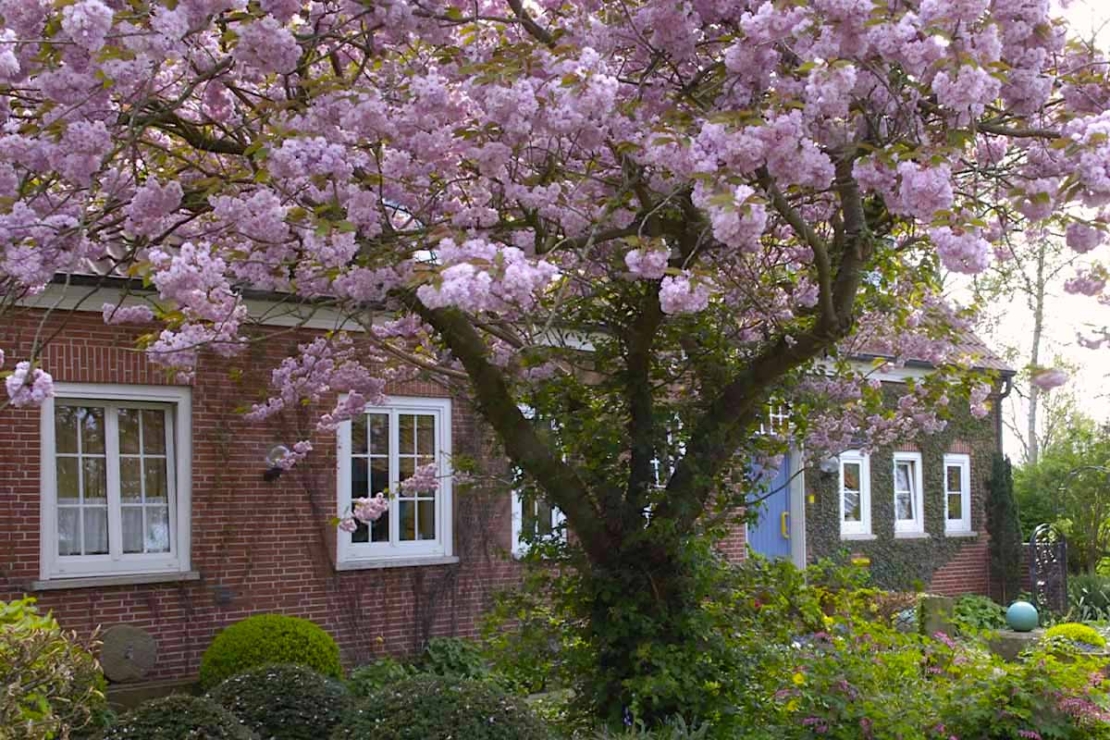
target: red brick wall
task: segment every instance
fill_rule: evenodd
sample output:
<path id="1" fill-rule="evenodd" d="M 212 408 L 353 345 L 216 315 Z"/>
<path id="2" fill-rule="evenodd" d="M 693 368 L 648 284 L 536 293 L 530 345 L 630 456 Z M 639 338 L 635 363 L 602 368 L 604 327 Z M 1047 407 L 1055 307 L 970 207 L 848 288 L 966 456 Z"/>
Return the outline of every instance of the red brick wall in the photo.
<path id="1" fill-rule="evenodd" d="M 989 558 L 989 536 L 981 535 L 976 541 L 965 546 L 950 561 L 935 572 L 929 588 L 929 592 L 944 595 L 978 594 L 983 595 L 990 595 Z"/>
<path id="2" fill-rule="evenodd" d="M 307 464 L 271 483 L 262 480 L 264 454 L 277 443 L 290 444 L 312 426 L 310 415 L 249 424 L 233 409 L 261 394 L 272 366 L 294 348 L 298 335 L 273 333 L 243 357 L 228 361 L 204 354 L 193 385 L 192 567 L 201 574 L 201 581 L 48 591 L 36 594 L 41 607 L 52 610 L 65 627 L 86 631 L 123 622 L 149 630 L 158 642 L 159 658 L 151 679 L 195 674 L 200 656 L 218 629 L 256 612 L 279 612 L 313 619 L 338 639 L 347 664 L 364 662 L 379 654 L 414 652 L 426 636 L 475 634 L 477 618 L 495 590 L 516 580 L 518 567 L 503 555 L 510 548 L 509 498 L 501 491 L 455 493 L 454 549 L 460 565 L 337 572 L 333 567 L 335 530 L 329 521 L 336 509 L 333 435 L 314 435 L 315 452 Z M 40 449 L 39 409 L 0 410 L 0 601 L 20 597 L 39 576 Z M 106 326 L 98 314 L 63 314 L 46 328 L 59 331 L 47 347 L 42 363 L 57 381 L 162 384 L 173 382 L 134 349 L 134 331 Z M 453 453 L 491 459 L 489 438 L 465 403 L 456 399 L 453 410 Z M 0 326 L 0 344 L 11 357 L 25 357 L 42 315 L 25 311 Z M 441 386 L 423 382 L 390 389 L 391 393 L 430 396 L 449 395 Z"/>

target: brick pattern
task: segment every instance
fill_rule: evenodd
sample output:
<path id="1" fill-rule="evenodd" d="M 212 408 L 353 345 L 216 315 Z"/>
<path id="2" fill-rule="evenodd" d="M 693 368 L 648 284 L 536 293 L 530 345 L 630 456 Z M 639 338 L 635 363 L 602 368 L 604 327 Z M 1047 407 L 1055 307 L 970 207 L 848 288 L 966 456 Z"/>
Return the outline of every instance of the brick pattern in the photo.
<path id="1" fill-rule="evenodd" d="M 935 572 L 929 587 L 930 593 L 954 596 L 964 594 L 990 595 L 989 560 L 989 538 L 982 534 L 976 541 L 963 547 L 954 558 Z"/>
<path id="2" fill-rule="evenodd" d="M 338 639 L 346 664 L 357 664 L 385 654 L 401 654 L 417 651 L 428 636 L 475 636 L 479 618 L 496 591 L 517 582 L 520 567 L 506 556 L 511 547 L 510 501 L 504 490 L 455 491 L 454 549 L 461 562 L 456 566 L 432 566 L 337 572 L 334 567 L 336 529 L 328 522 L 335 512 L 334 437 L 314 435 L 315 452 L 306 463 L 272 483 L 262 481 L 264 455 L 273 445 L 304 438 L 313 421 L 308 408 L 260 424 L 247 422 L 234 410 L 246 399 L 260 396 L 271 368 L 313 333 L 276 330 L 260 334 L 244 357 L 227 360 L 204 354 L 192 386 L 193 414 L 192 568 L 200 572 L 201 581 L 48 591 L 37 594 L 41 608 L 52 610 L 65 627 L 86 632 L 124 622 L 149 630 L 158 642 L 159 659 L 150 679 L 195 675 L 201 654 L 219 629 L 254 613 L 276 612 L 314 619 Z M 137 330 L 105 326 L 97 313 L 59 313 L 45 321 L 41 312 L 25 311 L 0 325 L 0 344 L 13 358 L 26 355 L 38 331 L 51 338 L 42 360 L 57 381 L 123 384 L 171 384 L 176 382 L 134 349 Z M 0 421 L 0 601 L 20 597 L 39 576 L 40 480 L 38 409 L 5 409 Z M 986 538 L 973 542 L 933 578 L 933 588 L 945 593 L 986 590 Z M 456 396 L 453 411 L 453 450 L 494 466 L 503 465 L 488 432 L 465 402 Z M 398 395 L 447 396 L 448 390 L 428 382 L 415 382 L 388 389 Z M 746 531 L 741 525 L 721 545 L 723 553 L 736 562 L 746 556 Z M 981 477 L 974 474 L 975 526 L 981 527 Z M 987 470 L 988 461 L 974 458 L 973 470 Z"/>
<path id="3" fill-rule="evenodd" d="M 151 679 L 194 675 L 201 655 L 218 629 L 254 613 L 274 612 L 306 617 L 319 623 L 335 636 L 349 665 L 383 654 L 415 652 L 427 636 L 473 635 L 494 591 L 516 582 L 520 567 L 503 555 L 510 549 L 510 502 L 504 491 L 455 491 L 454 550 L 461 564 L 339 572 L 333 566 L 336 531 L 329 521 L 335 512 L 334 436 L 314 435 L 316 453 L 302 466 L 271 484 L 262 480 L 265 453 L 277 443 L 290 444 L 312 427 L 308 409 L 299 416 L 249 424 L 233 409 L 265 387 L 270 368 L 309 335 L 274 331 L 262 336 L 245 358 L 225 360 L 204 354 L 192 387 L 193 417 L 192 567 L 201 573 L 201 581 L 49 591 L 37 594 L 41 608 L 52 610 L 64 626 L 85 632 L 123 622 L 149 630 L 158 642 L 159 658 Z M 39 409 L 8 409 L 3 412 L 0 452 L 0 601 L 20 597 L 39 576 L 40 482 Z M 98 314 L 69 313 L 47 322 L 47 334 L 55 332 L 42 361 L 58 381 L 124 384 L 165 384 L 175 382 L 134 349 L 135 331 L 104 325 Z M 453 452 L 496 462 L 489 436 L 464 401 L 454 399 Z M 0 344 L 13 357 L 25 356 L 42 316 L 26 311 L 0 328 Z M 398 395 L 442 396 L 448 393 L 436 384 L 420 382 L 388 389 Z"/>

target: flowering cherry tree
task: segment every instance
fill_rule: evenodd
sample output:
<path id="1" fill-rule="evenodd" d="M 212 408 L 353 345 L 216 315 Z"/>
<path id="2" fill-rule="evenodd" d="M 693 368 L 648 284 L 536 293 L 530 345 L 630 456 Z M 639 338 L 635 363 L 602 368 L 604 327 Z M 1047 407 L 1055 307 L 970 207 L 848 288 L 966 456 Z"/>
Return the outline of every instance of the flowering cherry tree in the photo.
<path id="1" fill-rule="evenodd" d="M 514 464 L 567 516 L 586 573 L 614 575 L 657 616 L 680 612 L 688 602 L 676 553 L 720 500 L 731 500 L 736 459 L 773 458 L 794 442 L 818 454 L 940 429 L 946 406 L 963 397 L 983 416 L 990 386 L 959 371 L 973 365 L 953 341 L 972 318 L 941 296 L 941 272 L 976 274 L 991 265 L 993 246 L 1012 232 L 1048 222 L 1065 231 L 1070 248 L 1089 252 L 1105 239 L 1110 191 L 1110 97 L 1105 56 L 1067 37 L 1045 0 L 618 0 L 320 0 L 0 0 L 0 284 L 5 308 L 92 264 L 145 282 L 151 291 L 103 308 L 107 322 L 151 322 L 147 353 L 185 379 L 208 352 L 231 356 L 247 347 L 252 322 L 243 291 L 261 290 L 345 312 L 367 330 L 319 338 L 274 371 L 272 395 L 250 412 L 259 419 L 306 400 L 332 405 L 319 421 L 324 431 L 383 398 L 388 383 L 419 373 L 466 385 Z M 857 351 L 931 361 L 941 372 L 884 406 L 882 385 L 850 357 Z M 29 357 L 7 357 L 9 403 L 35 404 L 53 392 L 36 346 Z M 621 638 L 598 648 L 612 676 L 644 669 L 634 656 L 636 640 Z M 766 406 L 790 398 L 791 424 L 759 436 Z M 544 434 L 518 408 L 523 402 L 559 423 L 557 435 Z M 628 700 L 618 680 L 605 687 L 614 706 Z M 592 619 L 615 619 L 599 595 Z"/>

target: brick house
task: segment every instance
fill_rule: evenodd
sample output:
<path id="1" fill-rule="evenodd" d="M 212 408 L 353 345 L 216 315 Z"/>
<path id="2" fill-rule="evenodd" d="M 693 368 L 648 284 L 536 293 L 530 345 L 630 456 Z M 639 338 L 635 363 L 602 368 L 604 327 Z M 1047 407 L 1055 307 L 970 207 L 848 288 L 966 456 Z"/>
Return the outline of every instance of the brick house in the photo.
<path id="1" fill-rule="evenodd" d="M 434 496 L 397 497 L 383 519 L 348 536 L 333 525 L 355 492 L 375 493 L 429 460 L 446 467 L 458 454 L 498 464 L 497 444 L 463 396 L 452 396 L 437 384 L 418 382 L 389 388 L 390 403 L 342 426 L 334 438 L 313 437 L 315 452 L 295 470 L 266 481 L 267 456 L 275 447 L 303 437 L 312 424 L 310 410 L 262 423 L 248 422 L 236 408 L 266 385 L 270 368 L 310 337 L 335 326 L 334 316 L 286 314 L 255 302 L 252 306 L 270 317 L 247 353 L 229 360 L 205 353 L 192 384 L 177 384 L 133 347 L 143 328 L 104 325 L 98 307 L 120 295 L 103 281 L 79 291 L 53 286 L 35 302 L 9 313 L 0 329 L 0 345 L 21 356 L 37 337 L 50 336 L 41 363 L 54 375 L 58 394 L 41 408 L 6 408 L 0 415 L 0 601 L 31 594 L 66 627 L 83 631 L 125 623 L 150 631 L 159 653 L 148 680 L 195 676 L 201 654 L 219 629 L 254 613 L 278 612 L 311 618 L 335 636 L 349 665 L 384 654 L 414 652 L 432 635 L 473 635 L 493 593 L 517 580 L 521 525 L 558 514 L 518 500 L 502 487 L 441 488 Z M 780 492 L 770 498 L 758 525 L 739 530 L 723 545 L 730 557 L 743 558 L 748 547 L 772 557 L 792 557 L 799 565 L 842 548 L 880 553 L 879 546 L 913 547 L 911 558 L 945 540 L 959 543 L 926 574 L 925 584 L 944 592 L 987 591 L 986 535 L 982 523 L 983 483 L 999 434 L 989 417 L 974 428 L 973 439 L 955 439 L 941 457 L 908 448 L 892 458 L 900 485 L 889 497 L 922 521 L 919 529 L 879 532 L 881 484 L 866 475 L 880 457 L 842 456 L 831 472 L 802 471 L 800 454 L 782 469 Z M 959 501 L 959 529 L 937 530 L 934 496 L 922 487 L 938 480 L 934 463 L 954 473 L 943 500 Z M 834 543 L 821 533 L 830 518 L 845 531 Z M 844 518 L 844 500 L 861 513 Z"/>

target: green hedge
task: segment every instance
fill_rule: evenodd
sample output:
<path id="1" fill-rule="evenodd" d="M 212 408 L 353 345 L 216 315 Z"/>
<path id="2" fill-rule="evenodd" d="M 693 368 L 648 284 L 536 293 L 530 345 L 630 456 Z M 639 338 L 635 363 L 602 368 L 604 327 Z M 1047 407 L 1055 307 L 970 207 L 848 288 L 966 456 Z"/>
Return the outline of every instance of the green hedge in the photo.
<path id="1" fill-rule="evenodd" d="M 210 693 L 210 697 L 237 717 L 244 725 L 264 738 L 279 738 L 283 740 L 314 740 L 325 737 L 350 708 L 350 697 L 345 687 L 339 682 L 325 677 L 301 666 L 285 664 L 259 666 L 227 679 Z"/>
<path id="2" fill-rule="evenodd" d="M 510 696 L 491 683 L 454 678 L 424 675 L 395 684 L 373 694 L 337 726 L 330 738 L 335 740 L 550 740 L 554 735 L 522 700 Z"/>
<path id="3" fill-rule="evenodd" d="M 270 614 L 253 616 L 232 625 L 220 632 L 202 657 L 199 674 L 202 687 L 209 690 L 230 677 L 248 669 L 267 664 L 286 663 L 306 666 L 323 675 L 334 678 L 342 678 L 342 671 L 338 646 L 329 634 L 311 621 L 294 617 Z"/>
<path id="4" fill-rule="evenodd" d="M 145 703 L 121 718 L 119 722 L 107 730 L 99 737 L 103 740 L 257 740 L 256 736 L 240 723 L 238 719 L 224 708 L 209 699 L 187 695 L 173 695 Z"/>

